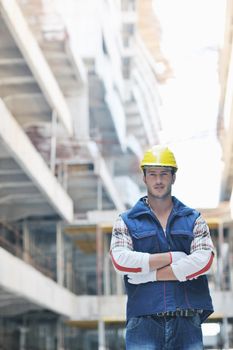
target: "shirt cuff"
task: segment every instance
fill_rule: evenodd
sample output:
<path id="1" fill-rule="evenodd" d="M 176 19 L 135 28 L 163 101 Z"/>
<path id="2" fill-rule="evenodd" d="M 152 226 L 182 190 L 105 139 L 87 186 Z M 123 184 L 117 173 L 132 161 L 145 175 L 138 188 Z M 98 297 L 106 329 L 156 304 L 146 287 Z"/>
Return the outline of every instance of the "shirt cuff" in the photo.
<path id="1" fill-rule="evenodd" d="M 199 250 L 201 251 L 196 251 L 184 258 L 183 258 L 176 262 L 171 264 L 171 267 L 173 272 L 177 279 L 181 282 L 193 279 L 205 274 L 207 274 L 212 264 L 214 255 L 213 254 L 210 250 Z"/>
<path id="2" fill-rule="evenodd" d="M 115 268 L 117 272 L 124 274 L 133 273 L 138 273 L 145 274 L 149 272 L 150 272 L 149 262 L 149 258 L 150 254 L 148 253 L 139 252 L 127 250 L 123 250 L 118 248 L 114 248 L 110 253 L 114 267 Z"/>
<path id="3" fill-rule="evenodd" d="M 142 259 L 142 272 L 143 274 L 151 272 L 150 271 L 149 260 L 150 254 L 148 253 L 140 253 L 143 254 Z"/>

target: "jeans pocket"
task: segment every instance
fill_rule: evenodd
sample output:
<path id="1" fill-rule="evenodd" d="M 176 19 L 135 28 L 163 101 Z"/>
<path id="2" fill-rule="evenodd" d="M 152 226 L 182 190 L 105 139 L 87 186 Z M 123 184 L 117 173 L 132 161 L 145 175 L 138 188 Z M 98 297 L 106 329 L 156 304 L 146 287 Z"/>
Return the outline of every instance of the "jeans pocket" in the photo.
<path id="1" fill-rule="evenodd" d="M 127 327 L 126 325 L 127 330 L 132 330 L 139 326 L 142 321 L 143 317 L 133 317 L 129 319 L 127 323 Z"/>
<path id="2" fill-rule="evenodd" d="M 197 314 L 191 317 L 188 317 L 189 322 L 195 327 L 197 328 L 201 328 L 201 319 L 199 314 Z"/>

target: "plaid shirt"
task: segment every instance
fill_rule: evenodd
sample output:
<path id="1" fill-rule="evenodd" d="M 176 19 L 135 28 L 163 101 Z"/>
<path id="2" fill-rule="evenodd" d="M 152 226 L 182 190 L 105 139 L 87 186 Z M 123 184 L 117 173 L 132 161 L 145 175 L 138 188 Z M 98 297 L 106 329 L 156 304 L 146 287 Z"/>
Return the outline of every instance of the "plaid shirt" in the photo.
<path id="1" fill-rule="evenodd" d="M 191 245 L 191 249 L 190 254 L 198 250 L 209 250 L 213 252 L 214 248 L 210 234 L 209 229 L 207 224 L 201 215 L 197 219 L 195 223 L 193 231 L 194 235 L 194 238 Z M 112 233 L 111 246 L 111 250 L 114 250 L 114 248 L 119 247 L 125 248 L 133 251 L 133 245 L 132 240 L 127 227 L 124 222 L 120 215 L 116 220 Z"/>
<path id="2" fill-rule="evenodd" d="M 214 247 L 211 238 L 209 229 L 207 224 L 201 215 L 196 220 L 193 231 L 194 237 L 191 244 L 190 255 L 171 265 L 172 268 L 175 275 L 180 282 L 189 279 L 197 278 L 199 275 L 206 274 L 210 268 L 213 260 Z M 116 220 L 112 233 L 110 252 L 113 264 L 117 272 L 126 274 L 128 272 L 147 273 L 149 270 L 149 254 L 134 251 L 132 239 L 129 233 L 129 230 L 120 215 Z M 147 201 L 144 202 L 148 205 Z"/>

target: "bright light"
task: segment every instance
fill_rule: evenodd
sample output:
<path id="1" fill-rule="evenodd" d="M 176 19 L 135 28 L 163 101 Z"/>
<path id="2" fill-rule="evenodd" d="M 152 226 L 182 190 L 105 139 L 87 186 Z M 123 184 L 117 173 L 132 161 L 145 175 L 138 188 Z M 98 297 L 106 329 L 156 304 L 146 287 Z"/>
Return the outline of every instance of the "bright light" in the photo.
<path id="1" fill-rule="evenodd" d="M 220 324 L 218 323 L 206 323 L 202 324 L 203 337 L 204 336 L 215 336 L 220 333 Z"/>
<path id="2" fill-rule="evenodd" d="M 218 203 L 222 165 L 221 156 L 221 149 L 216 134 L 219 99 L 219 85 L 218 70 L 219 50 L 222 44 L 224 22 L 225 0 L 154 0 L 154 11 L 161 24 L 162 39 L 161 46 L 164 54 L 171 64 L 174 75 L 167 83 L 160 87 L 160 91 L 162 104 L 160 110 L 162 129 L 160 137 L 162 142 L 170 145 L 179 161 L 179 170 L 177 174 L 177 179 L 173 194 L 189 205 L 201 208 L 208 207 L 215 207 Z"/>

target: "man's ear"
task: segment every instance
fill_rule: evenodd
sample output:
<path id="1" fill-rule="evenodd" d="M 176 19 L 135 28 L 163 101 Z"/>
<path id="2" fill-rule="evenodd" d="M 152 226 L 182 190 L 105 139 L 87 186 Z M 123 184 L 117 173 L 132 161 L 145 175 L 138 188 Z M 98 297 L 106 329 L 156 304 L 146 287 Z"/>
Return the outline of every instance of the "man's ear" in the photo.
<path id="1" fill-rule="evenodd" d="M 147 176 L 143 175 L 143 181 L 146 185 L 146 177 Z"/>
<path id="2" fill-rule="evenodd" d="M 174 184 L 176 179 L 176 174 L 174 173 L 173 175 L 172 184 Z"/>

